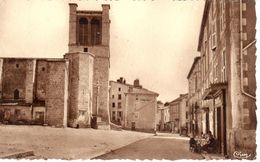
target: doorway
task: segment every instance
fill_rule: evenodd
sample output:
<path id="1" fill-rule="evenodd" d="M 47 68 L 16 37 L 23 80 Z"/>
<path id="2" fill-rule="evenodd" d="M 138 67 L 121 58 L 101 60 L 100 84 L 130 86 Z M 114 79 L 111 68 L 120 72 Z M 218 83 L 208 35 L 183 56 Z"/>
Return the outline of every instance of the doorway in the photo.
<path id="1" fill-rule="evenodd" d="M 132 122 L 131 125 L 131 130 L 135 130 L 135 122 Z"/>
<path id="2" fill-rule="evenodd" d="M 44 123 L 44 112 L 36 112 L 35 115 L 35 123 L 41 125 L 45 124 Z"/>
<path id="3" fill-rule="evenodd" d="M 221 153 L 222 138 L 222 131 L 221 126 L 222 128 L 221 123 L 222 123 L 221 114 L 221 107 L 217 107 L 217 123 L 216 121 L 217 125 L 216 123 L 217 129 L 216 127 L 217 132 L 216 135 L 217 133 L 218 148 L 219 152 Z"/>
<path id="4" fill-rule="evenodd" d="M 210 128 L 209 117 L 209 110 L 207 108 L 206 113 L 206 133 L 209 132 Z"/>

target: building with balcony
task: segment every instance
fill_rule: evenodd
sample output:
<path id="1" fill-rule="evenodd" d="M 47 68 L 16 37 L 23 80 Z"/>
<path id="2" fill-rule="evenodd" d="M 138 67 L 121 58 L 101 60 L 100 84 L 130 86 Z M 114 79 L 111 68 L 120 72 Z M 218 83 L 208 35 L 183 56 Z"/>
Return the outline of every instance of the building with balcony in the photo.
<path id="1" fill-rule="evenodd" d="M 255 9 L 255 1 L 233 0 L 206 0 L 201 26 L 199 38 L 198 49 L 200 53 L 200 64 L 201 82 L 198 93 L 199 103 L 195 106 L 195 110 L 191 108 L 191 117 L 194 121 L 192 131 L 196 133 L 211 131 L 219 144 L 219 154 L 233 158 L 233 151 L 240 151 L 244 153 L 251 154 L 250 158 L 254 158 L 256 150 L 256 96 L 255 92 L 256 90 L 255 65 L 256 58 L 255 35 L 256 16 Z M 194 112 L 199 111 L 201 115 L 193 116 Z M 193 94 L 189 90 L 189 95 Z M 192 90 L 192 84 L 189 84 Z"/>

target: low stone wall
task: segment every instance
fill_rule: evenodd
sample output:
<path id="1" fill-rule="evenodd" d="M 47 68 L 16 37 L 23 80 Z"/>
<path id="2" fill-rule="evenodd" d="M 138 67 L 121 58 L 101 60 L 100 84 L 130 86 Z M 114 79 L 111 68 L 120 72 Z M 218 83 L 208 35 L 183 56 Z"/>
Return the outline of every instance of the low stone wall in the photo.
<path id="1" fill-rule="evenodd" d="M 31 124 L 32 122 L 32 110 L 31 106 L 27 106 L 11 105 L 0 105 L 0 122 L 8 124 Z"/>
<path id="2" fill-rule="evenodd" d="M 46 120 L 46 110 L 45 106 L 40 106 L 22 105 L 0 105 L 0 122 L 5 124 L 24 125 L 44 125 Z"/>

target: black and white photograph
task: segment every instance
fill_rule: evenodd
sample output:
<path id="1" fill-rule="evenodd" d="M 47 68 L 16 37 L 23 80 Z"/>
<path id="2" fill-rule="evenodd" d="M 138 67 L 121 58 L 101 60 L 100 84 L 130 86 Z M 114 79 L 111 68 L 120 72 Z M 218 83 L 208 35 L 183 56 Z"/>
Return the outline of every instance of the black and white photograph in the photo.
<path id="1" fill-rule="evenodd" d="M 80 160 L 186 160 L 257 160 L 257 121 L 258 117 L 257 108 L 257 84 L 258 62 L 257 56 L 258 36 L 257 8 L 259 1 L 255 0 L 0 0 L 0 160 L 12 159 L 17 160 Z"/>

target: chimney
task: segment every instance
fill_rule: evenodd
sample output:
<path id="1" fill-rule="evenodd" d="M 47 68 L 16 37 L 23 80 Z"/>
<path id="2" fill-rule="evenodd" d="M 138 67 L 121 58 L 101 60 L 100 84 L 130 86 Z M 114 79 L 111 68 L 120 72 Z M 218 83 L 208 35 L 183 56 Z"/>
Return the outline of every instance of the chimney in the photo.
<path id="1" fill-rule="evenodd" d="M 123 83 L 123 77 L 120 77 L 120 83 Z"/>
<path id="2" fill-rule="evenodd" d="M 117 79 L 117 82 L 124 84 L 126 83 L 126 81 L 123 77 L 119 77 L 121 78 Z"/>
<path id="3" fill-rule="evenodd" d="M 135 79 L 133 85 L 134 83 L 134 87 L 137 88 L 142 88 L 142 87 L 139 82 L 139 79 Z"/>

